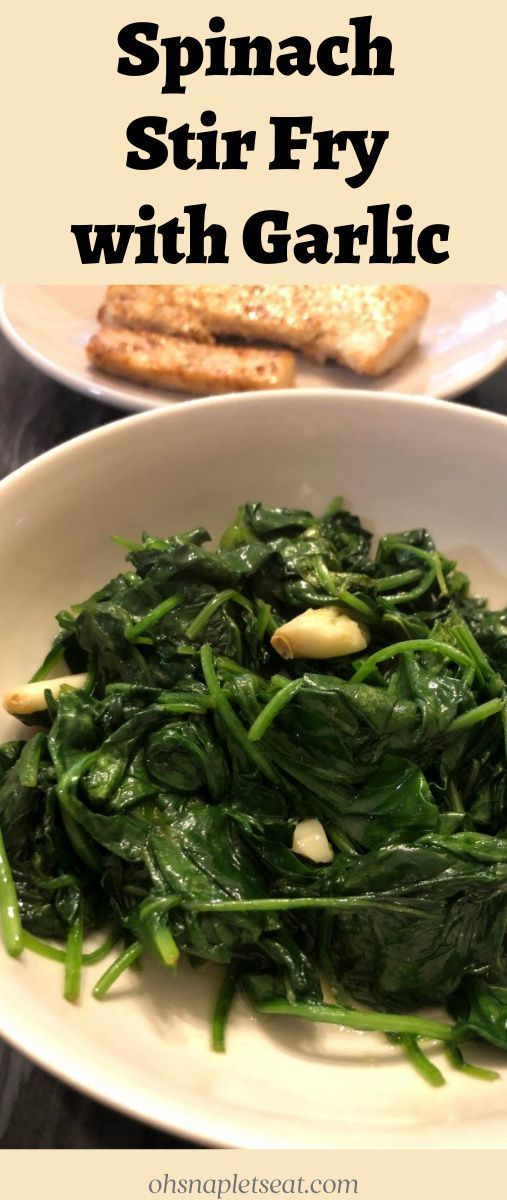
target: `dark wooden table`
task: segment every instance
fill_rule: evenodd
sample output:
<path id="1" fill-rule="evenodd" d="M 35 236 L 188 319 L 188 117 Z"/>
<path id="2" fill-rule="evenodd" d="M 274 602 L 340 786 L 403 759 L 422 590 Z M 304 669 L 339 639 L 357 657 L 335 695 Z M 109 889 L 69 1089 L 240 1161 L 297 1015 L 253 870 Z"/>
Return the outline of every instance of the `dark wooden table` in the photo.
<path id="1" fill-rule="evenodd" d="M 56 1080 L 0 1041 L 0 1147 L 8 1148 L 182 1148 L 190 1144 L 140 1124 L 94 1102 Z M 59 443 L 125 415 L 121 411 L 76 394 L 53 382 L 31 367 L 11 349 L 0 335 L 0 477 Z M 507 366 L 461 398 L 463 403 L 507 415 Z"/>

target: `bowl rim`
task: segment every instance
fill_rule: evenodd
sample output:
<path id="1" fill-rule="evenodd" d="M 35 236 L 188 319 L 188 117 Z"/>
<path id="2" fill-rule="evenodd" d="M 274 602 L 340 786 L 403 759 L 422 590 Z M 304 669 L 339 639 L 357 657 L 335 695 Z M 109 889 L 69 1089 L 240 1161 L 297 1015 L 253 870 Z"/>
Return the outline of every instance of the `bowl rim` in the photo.
<path id="1" fill-rule="evenodd" d="M 425 396 L 391 392 L 378 394 L 356 389 L 335 390 L 323 388 L 238 393 L 189 401 L 188 406 L 161 408 L 121 417 L 67 440 L 20 466 L 0 481 L 0 506 L 19 486 L 39 475 L 43 478 L 47 468 L 71 458 L 73 454 L 111 438 L 121 438 L 151 422 L 161 422 L 189 418 L 198 422 L 203 414 L 211 414 L 218 407 L 224 409 L 236 407 L 239 400 L 248 401 L 258 409 L 288 403 L 302 409 L 313 402 L 339 407 L 343 403 L 351 403 L 360 410 L 379 404 L 402 410 L 408 406 L 412 409 L 439 413 L 452 423 L 463 420 L 473 427 L 488 425 L 493 429 L 503 428 L 507 437 L 507 418 L 500 414 Z M 12 1018 L 2 1021 L 1 1035 L 9 1045 L 69 1086 L 76 1088 L 100 1104 L 113 1107 L 126 1116 L 207 1146 L 250 1149 L 268 1149 L 281 1148 L 277 1140 L 261 1144 L 254 1132 L 249 1139 L 241 1119 L 224 1127 L 220 1113 L 213 1115 L 208 1111 L 205 1118 L 180 1096 L 175 1101 L 167 1096 L 163 1116 L 156 1098 L 150 1104 L 144 1091 L 143 1108 L 138 1109 L 135 1086 L 125 1087 L 125 1081 L 100 1079 L 81 1058 L 78 1066 L 75 1059 L 67 1066 L 64 1054 L 47 1054 L 44 1041 L 35 1027 L 27 1039 L 25 1024 Z M 499 1122 L 492 1121 L 490 1135 L 501 1137 Z M 403 1149 L 415 1148 L 416 1142 L 409 1139 Z M 445 1140 L 436 1142 L 436 1148 L 449 1148 Z M 391 1144 L 387 1139 L 384 1149 Z M 343 1148 L 349 1148 L 345 1139 Z"/>
<path id="2" fill-rule="evenodd" d="M 383 392 L 379 394 L 361 389 L 308 388 L 304 389 L 288 389 L 254 390 L 188 400 L 186 404 L 128 414 L 70 438 L 27 461 L 0 479 L 0 501 L 30 474 L 45 470 L 47 465 L 63 460 L 82 448 L 112 438 L 125 436 L 131 427 L 139 428 L 150 423 L 178 420 L 195 413 L 195 420 L 218 409 L 236 408 L 239 403 L 255 404 L 256 409 L 271 407 L 273 403 L 290 404 L 300 408 L 315 402 L 339 407 L 342 402 L 351 402 L 358 407 L 384 406 L 429 410 L 445 415 L 452 421 L 466 420 L 472 425 L 489 425 L 507 431 L 507 416 L 493 411 L 427 396 L 398 392 Z"/>

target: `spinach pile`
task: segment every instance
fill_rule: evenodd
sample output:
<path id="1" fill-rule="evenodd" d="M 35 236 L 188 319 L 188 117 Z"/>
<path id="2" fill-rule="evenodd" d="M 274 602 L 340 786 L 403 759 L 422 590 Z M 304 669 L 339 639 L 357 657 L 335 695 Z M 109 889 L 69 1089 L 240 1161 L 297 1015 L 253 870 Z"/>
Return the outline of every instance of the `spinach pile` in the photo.
<path id="1" fill-rule="evenodd" d="M 336 500 L 319 520 L 308 512 L 246 503 L 213 551 L 203 527 L 165 539 L 144 534 L 139 544 L 125 543 L 130 567 L 83 603 L 58 614 L 60 633 L 35 679 L 45 679 L 60 659 L 88 677 L 84 688 L 45 695 L 48 710 L 34 717 L 35 735 L 0 747 L 0 927 L 9 953 L 31 950 L 63 963 L 65 997 L 77 999 L 83 965 L 100 962 L 121 941 L 119 953 L 93 990 L 101 999 L 119 974 L 145 953 L 172 969 L 183 951 L 195 966 L 207 959 L 224 965 L 224 979 L 212 1020 L 212 1046 L 221 1051 L 228 1014 L 238 988 L 260 1013 L 281 1014 L 386 1033 L 433 1085 L 444 1076 L 422 1051 L 420 1039 L 438 1039 L 453 1066 L 490 1078 L 491 1074 L 464 1061 L 462 1043 L 476 1039 L 507 1050 L 507 794 L 506 749 L 507 610 L 496 613 L 470 594 L 468 580 L 421 529 L 385 535 L 372 557 L 370 533 Z M 274 631 L 298 612 L 335 604 L 368 627 L 371 641 L 365 654 L 317 661 L 281 660 L 270 646 Z M 320 820 L 335 853 L 329 864 L 316 864 L 291 850 L 294 827 L 306 817 Z M 98 949 L 84 951 L 84 937 L 100 928 L 108 932 Z M 419 1011 L 437 1003 L 449 1014 L 436 1021 Z"/>

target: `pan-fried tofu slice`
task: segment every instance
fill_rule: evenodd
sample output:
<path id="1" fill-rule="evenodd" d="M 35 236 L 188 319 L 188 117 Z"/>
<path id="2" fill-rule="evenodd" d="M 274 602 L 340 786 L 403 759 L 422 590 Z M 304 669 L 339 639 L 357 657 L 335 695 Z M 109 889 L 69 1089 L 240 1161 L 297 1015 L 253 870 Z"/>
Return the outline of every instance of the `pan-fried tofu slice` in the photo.
<path id="1" fill-rule="evenodd" d="M 198 341 L 214 339 L 214 337 L 232 337 L 290 345 L 298 349 L 314 334 L 308 304 L 305 311 L 294 305 L 295 288 L 291 286 L 265 287 L 249 286 L 195 286 L 187 285 L 147 286 L 133 285 L 122 287 L 108 287 L 104 304 L 99 311 L 99 320 L 105 324 L 121 325 L 125 327 L 153 329 L 169 335 L 179 335 L 181 329 L 187 328 L 191 337 Z M 309 295 L 312 288 L 302 289 Z"/>
<path id="2" fill-rule="evenodd" d="M 172 301 L 170 288 L 152 285 L 108 286 L 104 303 L 98 313 L 101 324 L 162 333 L 206 343 L 211 343 L 215 340 L 205 325 L 190 308 L 179 307 Z"/>
<path id="3" fill-rule="evenodd" d="M 418 342 L 429 306 L 429 299 L 425 293 L 413 287 L 401 285 L 357 286 L 341 286 L 314 288 L 313 311 L 319 331 L 313 343 L 306 347 L 306 353 L 317 361 L 323 362 L 334 358 L 356 372 L 372 376 L 380 376 L 390 370 L 408 354 Z"/>
<path id="4" fill-rule="evenodd" d="M 289 351 L 220 345 L 207 345 L 180 338 L 169 337 L 149 332 L 110 327 L 103 327 L 88 343 L 87 351 L 93 365 L 105 372 L 151 386 L 204 395 L 237 391 L 291 387 L 295 381 L 295 365 L 293 356 Z"/>
<path id="5" fill-rule="evenodd" d="M 216 337 L 235 337 L 286 345 L 319 362 L 333 360 L 359 373 L 376 376 L 387 372 L 408 353 L 418 341 L 429 304 L 428 297 L 416 288 L 404 285 L 339 285 L 318 287 L 290 285 L 274 286 L 173 285 L 161 287 L 110 288 L 101 312 L 103 320 L 133 328 L 153 328 L 171 335 L 187 331 L 197 340 Z"/>
<path id="6" fill-rule="evenodd" d="M 214 335 L 243 337 L 286 344 L 319 362 L 332 360 L 357 372 L 373 376 L 383 374 L 401 360 L 418 341 L 429 303 L 428 297 L 416 288 L 400 285 L 341 285 L 320 287 L 304 286 L 253 286 L 230 287 L 208 285 L 196 288 L 176 284 L 172 289 L 172 303 L 183 309 L 188 308 Z"/>

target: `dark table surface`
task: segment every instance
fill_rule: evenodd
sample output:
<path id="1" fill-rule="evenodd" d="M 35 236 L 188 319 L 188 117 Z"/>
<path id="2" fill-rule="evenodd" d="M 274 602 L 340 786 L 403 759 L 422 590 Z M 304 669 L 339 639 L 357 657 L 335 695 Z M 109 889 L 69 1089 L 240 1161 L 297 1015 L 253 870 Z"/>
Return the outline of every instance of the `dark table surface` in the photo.
<path id="1" fill-rule="evenodd" d="M 0 1040 L 0 1146 L 4 1148 L 184 1148 L 191 1144 L 126 1118 L 67 1087 L 31 1063 Z M 52 381 L 30 366 L 0 336 L 0 477 L 54 446 L 82 433 L 126 415 L 120 410 L 76 394 Z M 461 403 L 507 415 L 507 365 L 501 370 L 461 398 Z"/>

